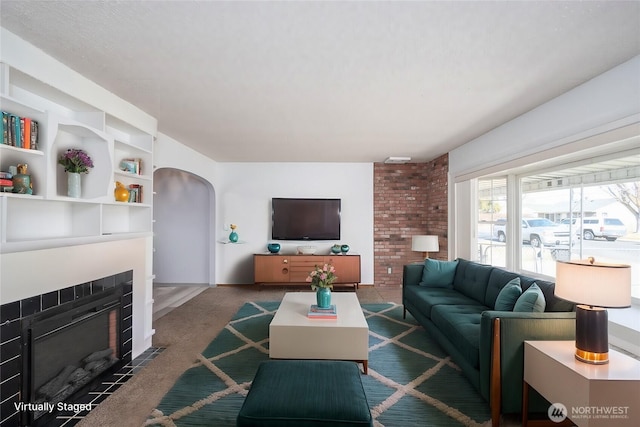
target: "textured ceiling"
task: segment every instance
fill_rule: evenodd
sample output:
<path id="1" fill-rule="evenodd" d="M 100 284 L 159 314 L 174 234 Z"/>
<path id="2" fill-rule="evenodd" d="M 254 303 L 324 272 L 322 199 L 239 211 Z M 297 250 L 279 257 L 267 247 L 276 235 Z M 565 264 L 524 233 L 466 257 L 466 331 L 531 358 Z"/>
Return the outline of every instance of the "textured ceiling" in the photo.
<path id="1" fill-rule="evenodd" d="M 192 1 L 0 1 L 0 25 L 157 118 L 160 131 L 218 161 L 381 161 L 390 156 L 409 156 L 418 161 L 432 159 L 563 93 L 640 53 L 640 2 L 634 1 L 394 2 L 234 2 Z"/>

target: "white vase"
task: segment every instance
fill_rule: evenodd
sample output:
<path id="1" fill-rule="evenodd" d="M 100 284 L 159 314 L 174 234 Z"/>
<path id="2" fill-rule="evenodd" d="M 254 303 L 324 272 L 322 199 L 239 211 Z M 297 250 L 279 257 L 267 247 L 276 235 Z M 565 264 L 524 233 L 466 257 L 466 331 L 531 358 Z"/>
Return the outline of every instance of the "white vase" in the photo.
<path id="1" fill-rule="evenodd" d="M 67 193 L 68 197 L 81 198 L 81 173 L 72 173 L 68 172 L 67 175 L 67 186 L 68 184 Z"/>

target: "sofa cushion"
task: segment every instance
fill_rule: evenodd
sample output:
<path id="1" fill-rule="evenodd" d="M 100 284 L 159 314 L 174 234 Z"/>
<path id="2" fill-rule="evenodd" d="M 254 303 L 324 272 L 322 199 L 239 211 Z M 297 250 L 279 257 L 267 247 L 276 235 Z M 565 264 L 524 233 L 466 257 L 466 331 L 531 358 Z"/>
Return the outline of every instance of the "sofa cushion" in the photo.
<path id="1" fill-rule="evenodd" d="M 487 287 L 484 299 L 484 305 L 491 307 L 495 307 L 497 296 L 506 284 L 512 280 L 520 276 L 519 274 L 498 268 L 494 268 L 491 272 L 488 280 Z"/>
<path id="2" fill-rule="evenodd" d="M 546 304 L 545 311 L 548 312 L 573 312 L 576 306 L 572 303 L 561 299 L 555 296 L 555 284 L 552 282 L 536 279 L 525 276 L 521 276 L 521 285 L 524 293 L 532 284 L 536 283 L 542 291 L 544 295 Z"/>
<path id="3" fill-rule="evenodd" d="M 480 330 L 481 313 L 489 309 L 488 307 L 480 305 L 438 305 L 432 308 L 432 321 L 437 328 L 449 339 L 473 368 L 479 368 L 479 352 Z"/>
<path id="4" fill-rule="evenodd" d="M 512 311 L 518 299 L 521 295 L 522 291 L 520 283 L 520 278 L 516 277 L 510 281 L 502 288 L 495 301 L 494 309 L 500 311 Z"/>
<path id="5" fill-rule="evenodd" d="M 475 300 L 480 304 L 484 304 L 487 285 L 491 273 L 494 267 L 480 264 L 462 259 L 459 259 L 454 278 L 453 287 L 454 289 Z"/>
<path id="6" fill-rule="evenodd" d="M 404 299 L 411 302 L 422 314 L 431 319 L 432 312 L 432 308 L 437 305 L 479 305 L 476 301 L 452 289 L 423 287 L 417 286 L 412 286 L 404 288 Z"/>
<path id="7" fill-rule="evenodd" d="M 544 312 L 546 304 L 544 295 L 542 291 L 536 283 L 534 283 L 525 291 L 522 294 L 517 300 L 513 309 L 514 312 Z"/>
<path id="8" fill-rule="evenodd" d="M 418 284 L 421 286 L 441 288 L 453 288 L 453 280 L 458 261 L 449 261 L 433 260 L 427 258 L 424 262 L 422 281 Z"/>

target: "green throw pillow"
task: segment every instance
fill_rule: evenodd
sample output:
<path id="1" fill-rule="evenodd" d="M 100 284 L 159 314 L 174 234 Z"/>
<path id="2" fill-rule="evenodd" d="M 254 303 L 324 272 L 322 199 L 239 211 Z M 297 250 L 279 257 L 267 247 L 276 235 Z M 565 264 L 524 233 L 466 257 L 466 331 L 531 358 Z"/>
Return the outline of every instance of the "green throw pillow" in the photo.
<path id="1" fill-rule="evenodd" d="M 428 259 L 425 259 L 423 271 L 422 280 L 418 285 L 422 286 L 440 288 L 453 288 L 453 281 L 458 261 L 444 261 Z"/>
<path id="2" fill-rule="evenodd" d="M 502 288 L 497 297 L 494 305 L 494 309 L 500 311 L 512 311 L 518 299 L 521 296 L 522 292 L 519 276 L 510 281 Z"/>
<path id="3" fill-rule="evenodd" d="M 546 305 L 545 297 L 542 291 L 535 282 L 518 298 L 513 309 L 514 312 L 544 312 Z"/>

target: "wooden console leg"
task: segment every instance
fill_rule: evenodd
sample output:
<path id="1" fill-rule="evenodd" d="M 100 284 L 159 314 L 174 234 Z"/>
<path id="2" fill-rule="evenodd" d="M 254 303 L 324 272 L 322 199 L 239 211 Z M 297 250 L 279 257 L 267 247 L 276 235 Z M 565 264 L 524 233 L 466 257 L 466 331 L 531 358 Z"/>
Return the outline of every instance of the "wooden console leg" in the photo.
<path id="1" fill-rule="evenodd" d="M 527 382 L 523 380 L 522 405 L 522 425 L 523 427 L 527 427 L 528 425 L 528 412 L 529 390 L 529 386 Z"/>
<path id="2" fill-rule="evenodd" d="M 497 427 L 500 425 L 501 403 L 501 376 L 500 339 L 500 318 L 496 318 L 493 323 L 492 350 L 490 383 L 490 404 L 492 423 L 492 427 Z"/>

